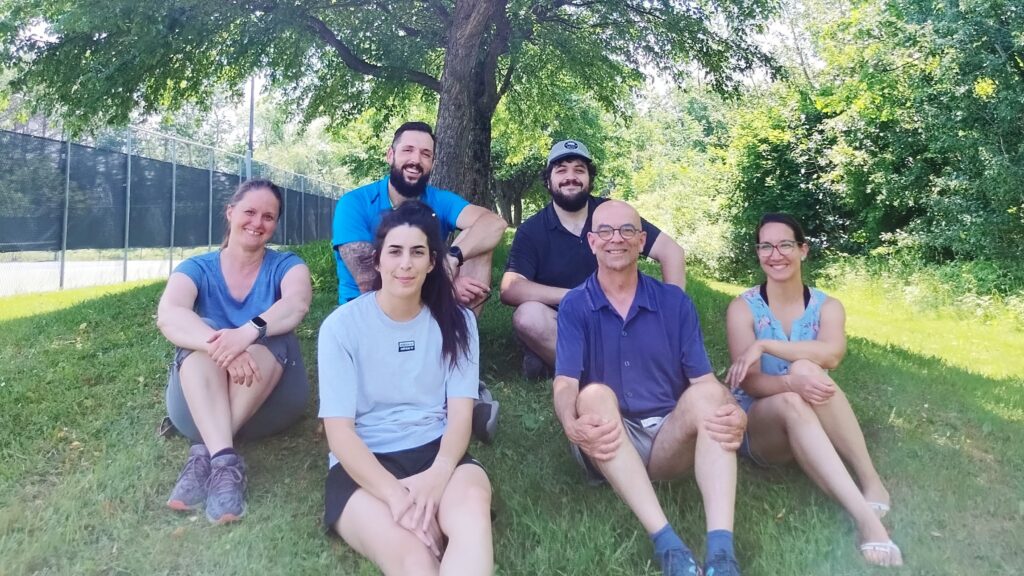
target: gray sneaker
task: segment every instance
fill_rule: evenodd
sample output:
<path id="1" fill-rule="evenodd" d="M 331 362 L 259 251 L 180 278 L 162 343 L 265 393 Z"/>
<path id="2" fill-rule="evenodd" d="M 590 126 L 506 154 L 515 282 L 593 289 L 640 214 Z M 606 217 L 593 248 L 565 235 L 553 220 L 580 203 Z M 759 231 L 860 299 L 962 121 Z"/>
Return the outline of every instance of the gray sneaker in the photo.
<path id="1" fill-rule="evenodd" d="M 499 409 L 500 405 L 498 401 L 494 400 L 490 392 L 481 381 L 479 389 L 479 398 L 474 405 L 472 421 L 472 433 L 477 439 L 486 444 L 492 443 L 496 434 Z"/>
<path id="2" fill-rule="evenodd" d="M 206 515 L 211 523 L 222 524 L 238 520 L 245 515 L 246 507 L 244 497 L 247 484 L 244 461 L 240 455 L 228 454 L 211 459 L 211 470 L 207 484 Z"/>
<path id="3" fill-rule="evenodd" d="M 188 459 L 167 502 L 167 506 L 175 510 L 184 511 L 196 510 L 207 500 L 207 483 L 211 470 L 210 455 L 205 445 L 198 444 L 190 447 Z"/>

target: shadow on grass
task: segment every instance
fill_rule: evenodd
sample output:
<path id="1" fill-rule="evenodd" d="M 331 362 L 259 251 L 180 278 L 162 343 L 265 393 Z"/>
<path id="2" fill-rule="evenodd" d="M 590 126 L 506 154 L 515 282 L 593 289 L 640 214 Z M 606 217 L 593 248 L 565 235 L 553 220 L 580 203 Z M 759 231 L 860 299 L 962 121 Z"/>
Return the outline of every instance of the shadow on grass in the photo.
<path id="1" fill-rule="evenodd" d="M 249 517 L 234 527 L 209 527 L 203 518 L 169 512 L 163 504 L 185 456 L 185 441 L 155 439 L 154 428 L 163 413 L 163 392 L 171 348 L 155 328 L 153 316 L 162 284 L 102 297 L 59 311 L 0 323 L 0 551 L 5 573 L 252 573 L 318 573 L 371 574 L 375 571 L 335 538 L 324 537 L 319 528 L 327 448 L 311 402 L 305 418 L 285 435 L 240 447 L 250 465 Z M 886 519 L 909 564 L 902 574 L 965 574 L 984 564 L 987 573 L 1015 575 L 1024 564 L 1021 527 L 1024 516 L 1024 467 L 1019 442 L 1021 426 L 1011 415 L 1022 408 L 1020 381 L 986 379 L 903 350 L 853 338 L 846 361 L 834 375 L 854 403 L 878 467 L 893 494 L 894 510 Z M 551 409 L 549 383 L 524 381 L 519 375 L 519 352 L 510 328 L 511 311 L 494 297 L 480 321 L 483 375 L 503 405 L 498 443 L 470 448 L 485 463 L 495 488 L 495 549 L 500 574 L 654 574 L 649 542 L 634 518 L 608 487 L 586 487 Z M 761 469 L 742 464 L 737 502 L 737 548 L 746 575 L 874 573 L 863 566 L 854 547 L 855 533 L 844 513 L 793 467 Z M 320 282 L 311 312 L 299 330 L 315 396 L 315 336 L 320 322 L 334 307 L 333 268 L 325 245 L 301 250 Z M 703 549 L 703 514 L 694 480 L 684 479 L 657 487 L 669 517 L 696 549 Z M 727 366 L 723 314 L 731 296 L 692 280 L 688 289 L 701 311 L 707 347 L 719 371 Z"/>

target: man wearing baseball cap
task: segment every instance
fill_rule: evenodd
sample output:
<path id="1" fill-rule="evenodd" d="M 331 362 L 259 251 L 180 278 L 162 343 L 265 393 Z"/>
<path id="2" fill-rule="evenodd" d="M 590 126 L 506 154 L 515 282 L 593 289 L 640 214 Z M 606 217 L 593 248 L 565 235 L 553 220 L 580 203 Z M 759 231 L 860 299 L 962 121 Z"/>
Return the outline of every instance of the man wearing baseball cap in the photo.
<path id="1" fill-rule="evenodd" d="M 549 374 L 554 365 L 557 336 L 557 309 L 565 293 L 580 284 L 597 269 L 597 261 L 586 240 L 595 208 L 608 199 L 591 195 L 597 170 L 588 148 L 578 140 L 562 140 L 551 148 L 542 178 L 553 201 L 518 227 L 509 254 L 505 272 L 501 281 L 501 302 L 516 307 L 513 317 L 513 328 L 524 346 L 523 370 L 526 377 L 537 378 Z M 642 228 L 647 237 L 641 253 L 659 262 L 664 282 L 685 288 L 685 258 L 683 250 L 673 239 L 645 220 L 641 220 Z"/>

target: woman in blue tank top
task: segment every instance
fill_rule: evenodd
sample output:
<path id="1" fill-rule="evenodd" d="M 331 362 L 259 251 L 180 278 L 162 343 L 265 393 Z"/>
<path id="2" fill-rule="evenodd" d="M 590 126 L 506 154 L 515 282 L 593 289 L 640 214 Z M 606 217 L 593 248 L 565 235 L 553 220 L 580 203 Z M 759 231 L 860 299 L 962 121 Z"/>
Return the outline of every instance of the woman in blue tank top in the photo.
<path id="1" fill-rule="evenodd" d="M 743 293 L 730 304 L 727 314 L 727 336 L 732 362 L 726 381 L 748 415 L 748 428 L 740 452 L 762 466 L 795 460 L 815 483 L 840 503 L 852 517 L 859 531 L 859 549 L 868 563 L 883 566 L 902 565 L 901 551 L 891 540 L 881 518 L 889 510 L 890 498 L 869 456 L 861 428 L 846 397 L 826 371 L 837 367 L 846 352 L 845 312 L 840 302 L 802 283 L 801 265 L 810 250 L 801 227 L 793 217 L 785 214 L 766 214 L 757 226 L 755 247 L 766 282 Z"/>
<path id="2" fill-rule="evenodd" d="M 192 510 L 204 506 L 208 520 L 218 524 L 237 520 L 245 514 L 246 465 L 234 449 L 234 438 L 258 438 L 284 430 L 304 413 L 308 398 L 308 382 L 294 331 L 309 309 L 312 293 L 309 270 L 297 255 L 266 248 L 274 234 L 282 208 L 281 191 L 267 180 L 250 180 L 239 186 L 226 207 L 226 236 L 220 250 L 186 259 L 172 272 L 158 306 L 157 325 L 165 337 L 178 348 L 170 372 L 166 396 L 169 418 L 176 428 L 193 442 L 188 459 L 166 505 L 175 510 Z"/>

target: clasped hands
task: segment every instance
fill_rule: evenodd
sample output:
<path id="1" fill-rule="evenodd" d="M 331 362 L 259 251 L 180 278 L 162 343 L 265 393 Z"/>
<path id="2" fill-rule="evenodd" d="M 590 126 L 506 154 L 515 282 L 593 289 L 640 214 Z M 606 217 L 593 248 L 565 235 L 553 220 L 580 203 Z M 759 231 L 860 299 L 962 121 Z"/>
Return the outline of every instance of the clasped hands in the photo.
<path id="1" fill-rule="evenodd" d="M 253 327 L 246 324 L 238 328 L 216 330 L 207 340 L 207 352 L 217 366 L 227 371 L 231 383 L 248 386 L 260 382 L 261 377 L 257 363 L 248 350 L 258 337 L 258 331 Z"/>
<path id="2" fill-rule="evenodd" d="M 451 475 L 451 468 L 440 456 L 431 467 L 421 473 L 399 480 L 400 487 L 388 496 L 387 502 L 394 521 L 417 537 L 436 558 L 440 558 L 443 551 L 441 531 L 437 521 L 437 509 Z"/>

